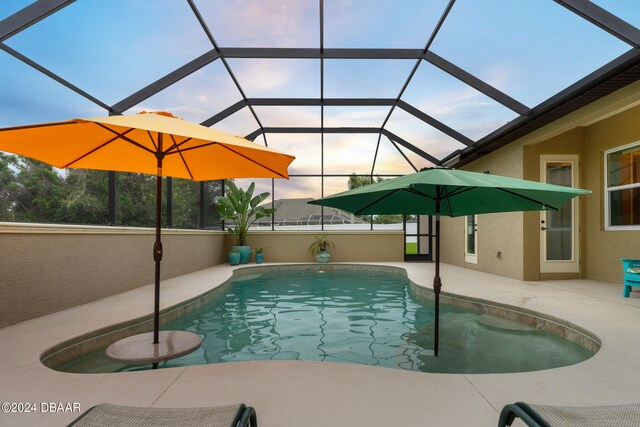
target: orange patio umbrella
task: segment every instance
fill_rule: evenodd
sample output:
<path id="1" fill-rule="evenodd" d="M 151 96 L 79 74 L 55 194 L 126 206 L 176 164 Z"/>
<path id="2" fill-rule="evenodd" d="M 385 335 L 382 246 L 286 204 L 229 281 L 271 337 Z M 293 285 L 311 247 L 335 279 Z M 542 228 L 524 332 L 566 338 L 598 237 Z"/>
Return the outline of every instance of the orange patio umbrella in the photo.
<path id="1" fill-rule="evenodd" d="M 294 158 L 250 141 L 183 120 L 165 112 L 143 112 L 138 114 L 80 119 L 0 129 L 0 150 L 32 158 L 59 168 L 75 168 L 107 170 L 153 174 L 157 177 L 156 238 L 153 250 L 155 271 L 154 344 L 159 343 L 159 290 L 162 249 L 160 225 L 161 216 L 162 176 L 190 179 L 196 181 L 217 180 L 233 178 L 288 178 L 287 168 Z"/>

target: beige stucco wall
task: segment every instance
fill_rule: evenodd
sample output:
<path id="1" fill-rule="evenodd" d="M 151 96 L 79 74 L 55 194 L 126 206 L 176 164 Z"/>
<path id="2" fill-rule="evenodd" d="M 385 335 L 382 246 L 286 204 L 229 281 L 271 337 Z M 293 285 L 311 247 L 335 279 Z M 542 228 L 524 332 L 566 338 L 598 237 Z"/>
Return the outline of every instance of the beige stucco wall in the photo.
<path id="1" fill-rule="evenodd" d="M 640 141 L 640 107 L 635 107 L 589 126 L 586 133 L 587 154 L 584 164 L 588 172 L 585 177 L 585 186 L 594 192 L 586 198 L 586 217 L 585 221 L 587 238 L 586 263 L 586 277 L 590 279 L 621 283 L 622 270 L 619 258 L 623 257 L 640 259 L 640 231 L 621 231 L 605 230 L 604 223 L 604 181 L 604 151 L 632 143 Z"/>
<path id="2" fill-rule="evenodd" d="M 605 231 L 603 195 L 604 151 L 640 141 L 640 82 L 636 82 L 524 137 L 467 165 L 463 169 L 477 171 L 489 170 L 493 173 L 540 181 L 540 155 L 578 155 L 580 164 L 579 186 L 591 190 L 592 194 L 579 198 L 580 231 L 580 274 L 540 274 L 540 217 L 538 212 L 486 215 L 480 216 L 478 220 L 478 265 L 464 263 L 464 227 L 462 219 L 444 221 L 443 238 L 446 242 L 442 249 L 443 258 L 446 262 L 505 276 L 531 280 L 573 278 L 577 277 L 619 283 L 622 272 L 619 257 L 640 258 L 640 231 Z M 503 262 L 494 259 L 496 250 L 502 250 Z"/>
<path id="3" fill-rule="evenodd" d="M 308 247 L 314 240 L 314 236 L 324 235 L 335 244 L 335 248 L 330 248 L 331 262 L 389 262 L 402 261 L 404 256 L 404 243 L 402 231 L 323 231 L 308 232 L 300 231 L 293 232 L 279 231 L 265 231 L 263 232 L 250 232 L 248 236 L 248 243 L 253 247 L 266 247 L 264 258 L 266 262 L 315 262 L 314 256 L 308 252 Z M 225 248 L 229 249 L 234 243 L 234 237 L 228 235 Z"/>
<path id="4" fill-rule="evenodd" d="M 448 263 L 513 278 L 522 279 L 523 275 L 523 237 L 522 233 L 523 223 L 523 213 L 508 213 L 485 214 L 477 216 L 477 237 L 478 241 L 477 264 L 465 262 L 464 230 L 465 217 L 442 219 L 441 246 L 442 261 Z M 523 148 L 521 144 L 510 144 L 494 152 L 467 165 L 462 169 L 477 172 L 488 171 L 493 174 L 521 178 L 523 171 L 522 163 L 523 155 Z M 497 256 L 499 251 L 501 256 Z"/>
<path id="5" fill-rule="evenodd" d="M 2 266 L 0 277 L 0 327 L 48 314 L 135 288 L 154 283 L 154 267 L 152 249 L 155 238 L 154 230 L 111 227 L 79 227 L 0 223 L 0 260 Z M 161 270 L 162 278 L 168 278 L 209 267 L 224 262 L 224 241 L 226 233 L 201 231 L 163 230 L 163 241 L 164 253 Z"/>

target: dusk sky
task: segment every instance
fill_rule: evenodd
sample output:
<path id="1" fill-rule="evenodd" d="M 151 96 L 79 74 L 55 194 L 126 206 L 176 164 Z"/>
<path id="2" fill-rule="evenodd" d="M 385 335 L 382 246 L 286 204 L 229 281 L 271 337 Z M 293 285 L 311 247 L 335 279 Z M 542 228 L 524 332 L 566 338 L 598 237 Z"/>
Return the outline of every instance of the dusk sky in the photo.
<path id="1" fill-rule="evenodd" d="M 80 0 L 5 41 L 6 45 L 38 63 L 110 106 L 213 48 L 185 0 Z M 458 0 L 429 49 L 531 108 L 632 48 L 551 0 Z M 324 46 L 328 48 L 423 48 L 448 1 L 442 0 L 324 0 Z M 320 47 L 319 0 L 195 0 L 219 47 Z M 515 118 L 517 114 L 423 60 L 401 99 L 476 141 Z M 104 115 L 107 111 L 0 50 L 0 127 Z M 243 99 L 221 60 L 217 60 L 128 111 L 163 110 L 197 123 Z M 320 60 L 311 59 L 228 59 L 228 64 L 248 97 L 320 97 Z M 329 98 L 397 98 L 416 61 L 412 60 L 329 60 L 324 61 L 324 97 Z M 328 174 L 370 173 L 378 135 L 324 135 L 324 172 Z M 385 128 L 439 159 L 465 146 L 396 107 Z M 295 174 L 321 174 L 320 135 L 267 134 L 268 146 L 297 156 L 289 172 Z M 381 127 L 390 107 L 324 107 L 324 124 L 328 127 Z M 263 126 L 320 127 L 320 107 L 254 107 Z M 382 136 L 374 174 L 404 174 L 414 171 L 389 140 Z M 288 182 L 278 182 L 275 197 L 320 197 L 320 178 L 295 178 Z M 260 127 L 247 107 L 213 127 L 243 137 Z M 598 0 L 593 2 L 635 25 L 640 25 L 640 2 L 633 0 Z M 28 4 L 28 0 L 0 1 L 0 21 Z M 325 195 L 346 189 L 346 178 L 325 178 Z M 432 164 L 407 150 L 403 151 L 418 169 Z M 261 186 L 271 192 L 270 181 Z"/>

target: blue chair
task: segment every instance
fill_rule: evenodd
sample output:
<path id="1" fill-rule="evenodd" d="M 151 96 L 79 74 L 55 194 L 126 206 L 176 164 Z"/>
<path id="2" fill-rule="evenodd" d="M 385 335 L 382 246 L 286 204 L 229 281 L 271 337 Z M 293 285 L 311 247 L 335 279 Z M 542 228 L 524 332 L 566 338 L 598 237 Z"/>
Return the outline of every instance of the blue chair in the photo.
<path id="1" fill-rule="evenodd" d="M 623 277 L 624 289 L 623 294 L 625 298 L 628 298 L 633 287 L 640 287 L 640 260 L 631 259 L 625 258 L 621 258 L 624 273 Z"/>

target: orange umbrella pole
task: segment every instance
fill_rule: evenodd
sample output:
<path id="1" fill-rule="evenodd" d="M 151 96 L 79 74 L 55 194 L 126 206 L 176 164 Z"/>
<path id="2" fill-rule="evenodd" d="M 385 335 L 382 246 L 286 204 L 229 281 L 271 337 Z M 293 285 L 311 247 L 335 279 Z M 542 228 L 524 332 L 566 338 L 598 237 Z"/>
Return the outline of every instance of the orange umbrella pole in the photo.
<path id="1" fill-rule="evenodd" d="M 156 240 L 154 244 L 153 253 L 155 264 L 155 282 L 154 305 L 154 339 L 153 344 L 159 343 L 159 322 L 160 300 L 160 268 L 163 251 L 161 239 L 161 216 L 162 194 L 162 161 L 163 157 L 162 148 L 162 134 L 159 132 L 158 141 L 157 163 L 156 202 Z"/>

